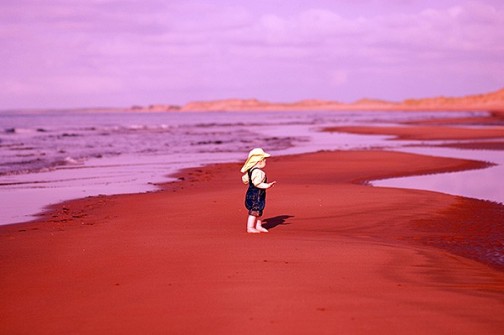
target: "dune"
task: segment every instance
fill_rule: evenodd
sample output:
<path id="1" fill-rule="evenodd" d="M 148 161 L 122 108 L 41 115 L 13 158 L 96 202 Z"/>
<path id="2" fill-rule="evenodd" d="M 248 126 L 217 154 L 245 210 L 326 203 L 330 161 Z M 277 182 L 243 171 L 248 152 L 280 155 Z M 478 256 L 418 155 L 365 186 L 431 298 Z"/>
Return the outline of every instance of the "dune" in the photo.
<path id="1" fill-rule="evenodd" d="M 469 95 L 462 97 L 440 97 L 417 99 L 408 99 L 401 102 L 393 102 L 377 99 L 364 98 L 351 103 L 343 103 L 336 101 L 330 101 L 310 99 L 289 103 L 281 103 L 262 101 L 255 99 L 229 99 L 210 101 L 191 102 L 181 107 L 180 110 L 185 111 L 258 111 L 275 110 L 279 111 L 286 110 L 348 110 L 388 110 L 386 111 L 397 110 L 401 111 L 410 110 L 486 110 L 504 111 L 504 89 L 484 94 Z"/>

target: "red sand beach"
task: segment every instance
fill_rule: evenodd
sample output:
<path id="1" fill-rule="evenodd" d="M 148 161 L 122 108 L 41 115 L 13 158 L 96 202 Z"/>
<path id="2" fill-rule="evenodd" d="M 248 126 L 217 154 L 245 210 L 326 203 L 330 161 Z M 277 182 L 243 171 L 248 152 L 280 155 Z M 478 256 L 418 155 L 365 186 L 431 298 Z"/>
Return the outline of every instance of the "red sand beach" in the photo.
<path id="1" fill-rule="evenodd" d="M 245 187 L 240 182 L 239 164 L 221 164 L 180 172 L 180 182 L 164 185 L 162 190 L 145 194 L 93 197 L 57 205 L 37 222 L 0 227 L 1 274 L 0 279 L 0 334 L 398 334 L 501 334 L 504 330 L 504 272 L 432 245 L 433 238 L 455 236 L 462 241 L 471 231 L 457 234 L 455 225 L 443 226 L 443 222 L 458 222 L 466 218 L 483 223 L 502 222 L 502 205 L 426 191 L 371 187 L 362 183 L 368 179 L 484 167 L 485 163 L 383 151 L 338 151 L 270 158 L 266 169 L 269 178 L 279 183 L 268 192 L 265 221 L 270 233 L 250 234 L 245 233 L 246 210 L 243 205 Z"/>
<path id="2" fill-rule="evenodd" d="M 481 168 L 487 163 L 376 150 L 323 152 L 271 158 L 266 169 L 270 179 L 279 182 L 268 194 L 265 222 L 271 232 L 264 234 L 245 233 L 246 210 L 243 205 L 245 187 L 240 182 L 239 164 L 222 164 L 185 170 L 178 175 L 179 182 L 163 185 L 160 191 L 142 194 L 92 197 L 55 205 L 36 222 L 0 227 L 0 321 L 0 334 L 290 334 L 503 334 L 504 327 L 504 270 L 479 259 L 461 246 L 494 241 L 488 237 L 503 224 L 504 205 L 426 191 L 366 186 L 367 180 L 391 177 Z M 424 122 L 411 127 L 348 127 L 327 129 L 370 134 L 388 134 L 410 139 L 476 140 L 468 144 L 475 148 L 502 147 L 501 114 L 494 114 L 488 118 Z M 487 124 L 487 129 L 453 128 L 454 124 Z M 493 139 L 482 144 L 478 139 Z"/>

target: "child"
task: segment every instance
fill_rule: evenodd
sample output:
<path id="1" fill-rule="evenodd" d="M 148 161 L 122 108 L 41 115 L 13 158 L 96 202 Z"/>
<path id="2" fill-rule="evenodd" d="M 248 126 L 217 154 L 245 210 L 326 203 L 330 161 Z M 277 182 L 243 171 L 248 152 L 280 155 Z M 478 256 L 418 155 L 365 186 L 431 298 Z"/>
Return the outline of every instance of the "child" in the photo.
<path id="1" fill-rule="evenodd" d="M 260 148 L 256 148 L 250 151 L 247 159 L 241 170 L 242 173 L 247 172 L 241 177 L 244 184 L 249 184 L 246 194 L 245 201 L 245 205 L 248 210 L 247 231 L 249 233 L 269 232 L 262 225 L 260 218 L 265 207 L 266 189 L 271 188 L 276 183 L 275 181 L 268 183 L 267 181 L 266 174 L 262 170 L 266 165 L 266 158 L 271 156 L 267 153 L 266 153 Z"/>

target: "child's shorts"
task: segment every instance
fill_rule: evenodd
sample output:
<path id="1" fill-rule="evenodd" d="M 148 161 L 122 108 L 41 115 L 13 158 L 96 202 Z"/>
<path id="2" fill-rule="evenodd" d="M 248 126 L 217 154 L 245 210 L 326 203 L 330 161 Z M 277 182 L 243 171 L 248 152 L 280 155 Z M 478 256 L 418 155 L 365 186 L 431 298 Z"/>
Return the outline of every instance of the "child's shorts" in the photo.
<path id="1" fill-rule="evenodd" d="M 258 217 L 262 216 L 265 206 L 266 194 L 265 190 L 260 189 L 256 188 L 249 188 L 246 194 L 245 201 L 245 206 L 248 210 L 249 215 Z"/>
<path id="2" fill-rule="evenodd" d="M 249 210 L 248 214 L 252 216 L 259 217 L 261 217 L 263 215 L 263 211 L 261 210 L 262 211 L 253 210 Z"/>

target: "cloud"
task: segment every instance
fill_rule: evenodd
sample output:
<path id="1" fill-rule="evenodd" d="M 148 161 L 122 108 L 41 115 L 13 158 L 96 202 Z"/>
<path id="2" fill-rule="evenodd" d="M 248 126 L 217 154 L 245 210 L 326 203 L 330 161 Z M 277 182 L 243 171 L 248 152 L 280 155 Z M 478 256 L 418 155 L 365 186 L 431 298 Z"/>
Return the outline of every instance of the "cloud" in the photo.
<path id="1" fill-rule="evenodd" d="M 123 83 L 114 79 L 101 76 L 83 75 L 81 76 L 54 76 L 42 78 L 33 77 L 23 80 L 12 80 L 0 82 L 0 91 L 2 95 L 8 96 L 12 95 L 16 96 L 35 95 L 39 95 L 42 88 L 48 92 L 56 93 L 59 95 L 65 95 L 69 94 L 73 95 L 84 94 L 96 94 L 104 92 L 119 92 L 123 87 Z"/>
<path id="2" fill-rule="evenodd" d="M 358 90 L 373 82 L 397 85 L 406 74 L 427 91 L 426 76 L 439 78 L 462 74 L 486 76 L 495 86 L 503 72 L 504 46 L 504 9 L 496 1 L 396 1 L 393 6 L 385 0 L 360 0 L 350 5 L 346 2 L 317 0 L 275 7 L 280 1 L 261 3 L 218 1 L 213 2 L 193 1 L 177 2 L 157 0 L 135 1 L 96 0 L 84 1 L 65 1 L 5 0 L 0 6 L 0 54 L 1 88 L 29 96 L 38 90 L 41 95 L 48 86 L 39 83 L 50 83 L 68 93 L 70 78 L 74 79 L 74 94 L 97 94 L 96 87 L 105 95 L 138 92 L 158 92 L 161 102 L 163 92 L 187 91 L 184 96 L 225 95 L 229 92 L 283 100 L 311 97 L 317 94 L 329 97 L 332 87 L 347 88 L 359 94 Z M 370 87 L 371 94 L 379 95 L 380 85 Z"/>
<path id="3" fill-rule="evenodd" d="M 359 17 L 343 17 L 330 10 L 309 10 L 301 13 L 295 17 L 287 18 L 271 15 L 262 18 L 258 24 L 264 29 L 256 29 L 263 36 L 256 36 L 257 39 L 278 44 L 290 44 L 325 47 L 336 46 L 339 50 L 375 48 L 380 47 L 385 50 L 397 49 L 401 50 L 421 52 L 435 49 L 449 51 L 472 50 L 484 51 L 501 50 L 500 46 L 504 32 L 504 15 L 493 7 L 480 4 L 469 3 L 465 6 L 452 7 L 439 10 L 429 9 L 413 14 L 393 13 L 379 16 Z"/>
<path id="4" fill-rule="evenodd" d="M 348 75 L 346 71 L 339 70 L 335 70 L 330 73 L 330 83 L 334 86 L 341 86 L 347 82 L 348 80 Z"/>

